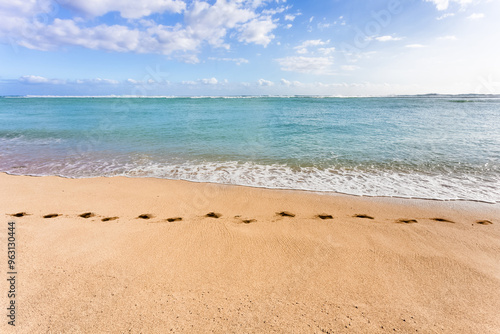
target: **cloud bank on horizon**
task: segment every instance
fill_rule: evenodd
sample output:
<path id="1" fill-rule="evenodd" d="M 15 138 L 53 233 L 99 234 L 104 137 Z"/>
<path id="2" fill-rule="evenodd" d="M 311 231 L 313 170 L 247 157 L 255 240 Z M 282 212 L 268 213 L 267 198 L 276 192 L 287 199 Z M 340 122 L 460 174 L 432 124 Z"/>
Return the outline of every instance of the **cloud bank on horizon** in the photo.
<path id="1" fill-rule="evenodd" d="M 494 40 L 499 29 L 500 3 L 492 0 L 379 0 L 368 3 L 360 0 L 321 1 L 249 0 L 186 1 L 180 0 L 11 0 L 0 2 L 0 50 L 4 64 L 0 78 L 0 95 L 233 95 L 248 94 L 291 95 L 296 94 L 341 95 L 370 95 L 435 93 L 500 93 L 499 42 Z"/>

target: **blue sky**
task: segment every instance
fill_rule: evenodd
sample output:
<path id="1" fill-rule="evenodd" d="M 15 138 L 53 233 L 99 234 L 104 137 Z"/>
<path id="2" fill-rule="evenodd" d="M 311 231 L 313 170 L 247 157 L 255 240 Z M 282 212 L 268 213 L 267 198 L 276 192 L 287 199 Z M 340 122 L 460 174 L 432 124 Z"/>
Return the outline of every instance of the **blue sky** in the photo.
<path id="1" fill-rule="evenodd" d="M 287 95 L 302 94 L 325 95 L 375 95 L 441 93 L 500 93 L 500 20 L 500 0 L 311 0 L 307 1 L 277 0 L 194 1 L 186 0 L 0 0 L 0 95 Z"/>

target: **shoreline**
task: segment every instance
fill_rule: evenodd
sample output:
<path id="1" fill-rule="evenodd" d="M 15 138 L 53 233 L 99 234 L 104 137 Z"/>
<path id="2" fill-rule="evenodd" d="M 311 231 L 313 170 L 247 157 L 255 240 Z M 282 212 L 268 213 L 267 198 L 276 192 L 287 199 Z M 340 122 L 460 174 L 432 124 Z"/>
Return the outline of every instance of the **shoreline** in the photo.
<path id="1" fill-rule="evenodd" d="M 97 179 L 102 178 L 106 179 L 113 178 L 146 179 L 188 182 L 198 184 L 212 184 L 216 185 L 229 186 L 270 190 L 301 192 L 323 195 L 340 196 L 350 196 L 364 198 L 386 198 L 391 199 L 414 200 L 445 202 L 465 202 L 491 204 L 493 205 L 500 204 L 500 201 L 489 201 L 477 199 L 462 199 L 464 198 L 447 199 L 420 197 L 415 196 L 413 197 L 381 195 L 358 194 L 354 194 L 338 191 L 301 189 L 299 188 L 285 188 L 260 186 L 256 185 L 235 184 L 206 181 L 202 181 L 183 179 L 164 178 L 151 176 L 132 176 L 124 175 L 102 176 L 73 177 L 55 174 L 55 175 L 16 174 L 10 172 L 0 172 L 0 175 L 31 177 L 37 178 L 40 177 L 56 177 L 64 179 L 76 180 L 81 179 Z"/>
<path id="2" fill-rule="evenodd" d="M 1 244 L 7 241 L 7 222 L 15 221 L 19 278 L 16 301 L 18 308 L 15 332 L 187 332 L 254 332 L 258 333 L 313 332 L 386 333 L 390 332 L 497 333 L 500 326 L 496 311 L 500 306 L 500 205 L 474 202 L 371 197 L 286 190 L 149 178 L 111 177 L 76 179 L 48 176 L 40 177 L 0 174 L 0 200 L 4 222 L 0 235 Z M 13 330 L 4 320 L 0 325 L 1 332 Z M 0 291 L 8 292 L 7 281 L 1 280 Z M 7 294 L 2 292 L 1 305 L 8 305 Z"/>

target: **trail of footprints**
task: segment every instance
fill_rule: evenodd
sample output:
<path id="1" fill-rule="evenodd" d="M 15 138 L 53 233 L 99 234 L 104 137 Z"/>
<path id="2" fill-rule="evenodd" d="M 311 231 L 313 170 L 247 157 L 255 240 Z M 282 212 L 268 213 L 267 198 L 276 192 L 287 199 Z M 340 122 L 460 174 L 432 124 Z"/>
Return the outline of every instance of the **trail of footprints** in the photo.
<path id="1" fill-rule="evenodd" d="M 393 223 L 402 224 L 414 224 L 419 222 L 415 219 L 409 219 L 403 218 L 395 221 Z M 289 211 L 282 211 L 280 212 L 276 212 L 276 216 L 293 218 L 297 215 Z M 323 220 L 331 220 L 335 218 L 331 214 L 321 213 L 314 217 Z M 361 219 L 374 220 L 375 218 L 366 214 L 354 214 L 352 217 Z M 217 212 L 209 212 L 204 217 L 217 219 L 223 216 L 222 214 Z M 78 216 L 85 219 L 96 217 L 96 214 L 92 212 L 86 212 L 78 215 Z M 456 222 L 443 218 L 428 218 L 433 221 L 453 224 Z M 151 214 L 140 214 L 136 219 L 148 220 L 154 218 L 155 216 Z M 256 222 L 258 221 L 255 219 L 241 219 L 242 216 L 238 215 L 233 218 L 239 218 L 242 223 L 248 224 Z M 62 216 L 62 214 L 56 213 L 52 213 L 41 216 L 45 219 L 50 219 Z M 101 218 L 101 222 L 106 222 L 120 219 L 116 215 L 111 217 L 105 217 Z M 29 215 L 27 212 L 19 212 L 18 213 L 10 214 L 10 216 L 20 218 Z M 183 217 L 170 217 L 163 221 L 171 222 L 182 221 Z M 490 225 L 494 223 L 487 220 L 479 220 L 474 223 L 480 225 Z"/>

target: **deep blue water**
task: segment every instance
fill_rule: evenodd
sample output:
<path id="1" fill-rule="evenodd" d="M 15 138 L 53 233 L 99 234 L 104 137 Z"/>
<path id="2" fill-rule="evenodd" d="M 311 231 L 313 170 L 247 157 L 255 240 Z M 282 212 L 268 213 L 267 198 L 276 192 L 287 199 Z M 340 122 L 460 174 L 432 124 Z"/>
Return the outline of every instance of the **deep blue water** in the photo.
<path id="1" fill-rule="evenodd" d="M 69 177 L 82 177 L 124 175 L 138 177 L 146 176 L 280 188 L 332 191 L 361 195 L 395 196 L 446 199 L 464 199 L 500 202 L 500 98 L 444 97 L 332 98 L 298 97 L 212 98 L 0 98 L 0 171 L 26 175 L 59 175 Z"/>

